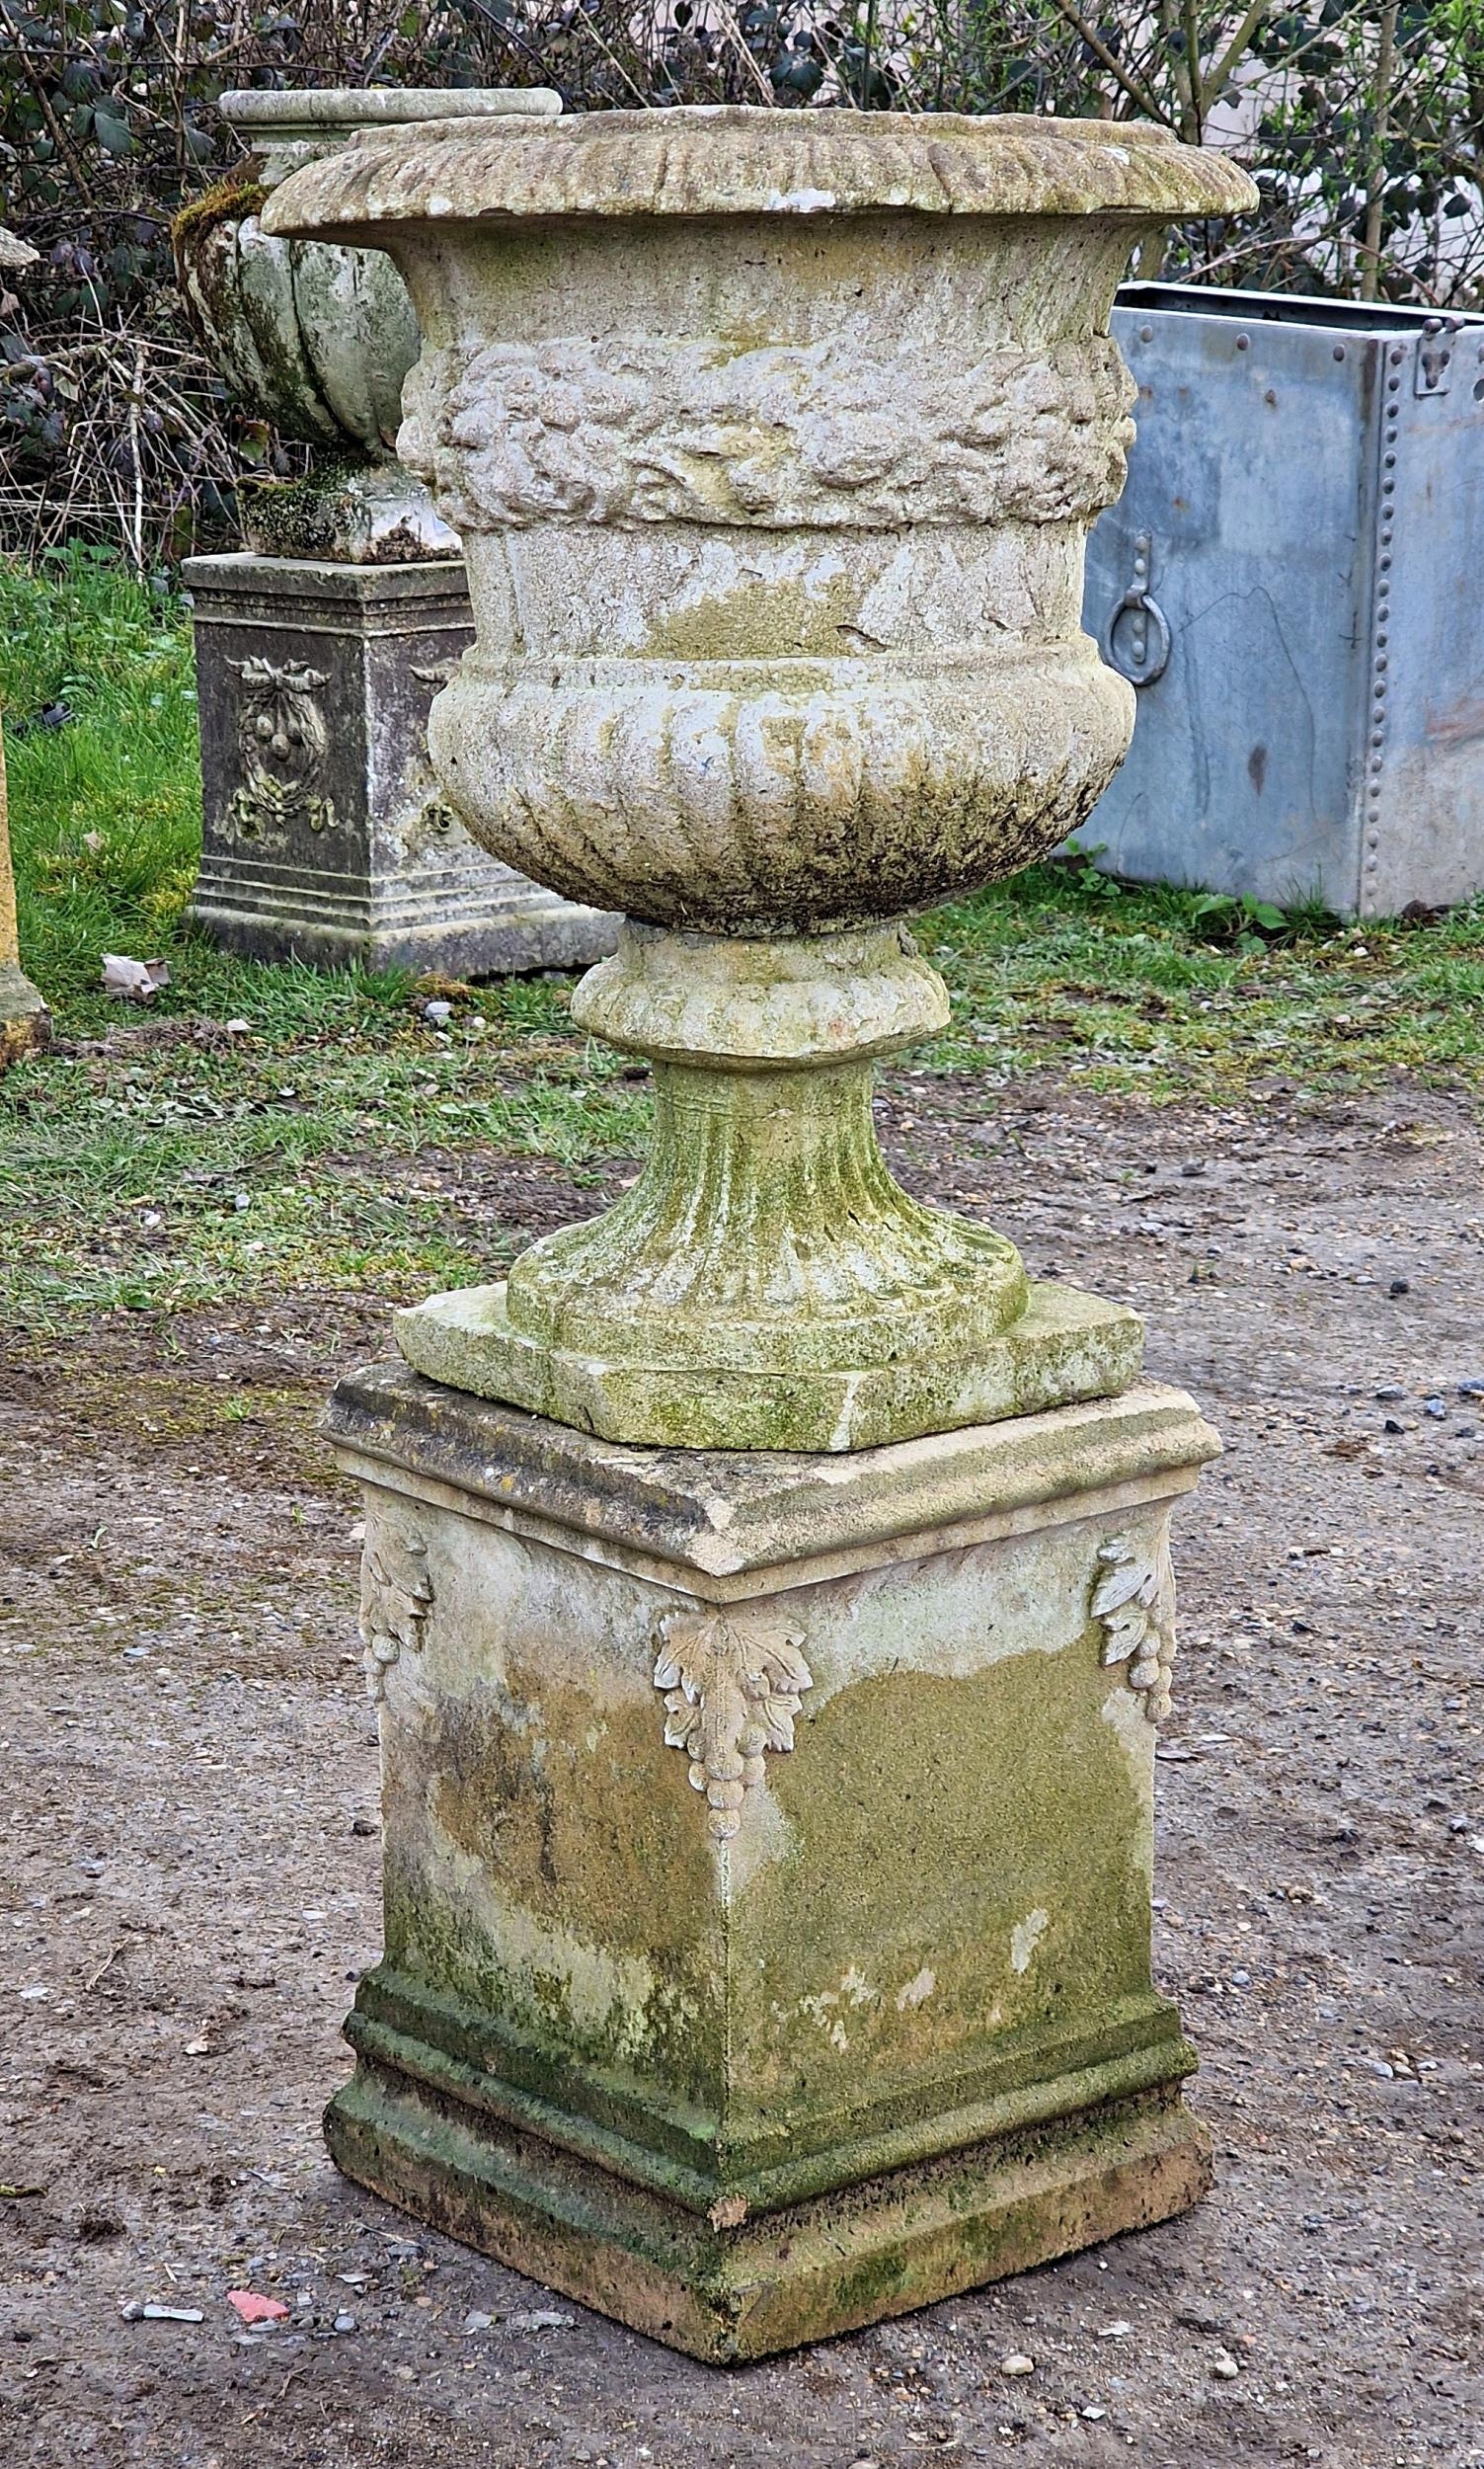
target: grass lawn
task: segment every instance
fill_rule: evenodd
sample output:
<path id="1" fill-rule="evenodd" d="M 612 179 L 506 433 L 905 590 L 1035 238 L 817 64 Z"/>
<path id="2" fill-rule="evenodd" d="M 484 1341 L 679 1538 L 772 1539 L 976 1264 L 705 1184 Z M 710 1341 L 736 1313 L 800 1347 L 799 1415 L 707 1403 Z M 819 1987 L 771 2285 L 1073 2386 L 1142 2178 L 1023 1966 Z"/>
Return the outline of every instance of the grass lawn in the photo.
<path id="1" fill-rule="evenodd" d="M 263 966 L 226 958 L 185 921 L 200 836 L 190 623 L 96 553 L 76 553 L 37 577 L 0 564 L 0 710 L 5 718 L 24 962 L 53 1006 L 57 1045 L 0 1082 L 0 1314 L 39 1334 L 116 1306 L 172 1310 L 258 1288 L 348 1286 L 394 1297 L 487 1275 L 512 1246 L 500 1227 L 456 1220 L 437 1190 L 418 1191 L 418 1154 L 499 1153 L 553 1157 L 578 1177 L 643 1145 L 648 1095 L 630 1065 L 572 1031 L 566 982 L 512 980 L 460 1001 L 446 1033 L 430 1030 L 411 978 Z M 1044 866 L 920 922 L 919 940 L 954 989 L 954 1029 L 911 1067 L 1001 1081 L 1050 1066 L 1080 1075 L 1090 1087 L 1157 1102 L 1260 1096 L 1277 1078 L 1315 1096 L 1374 1083 L 1399 1070 L 1474 1092 L 1484 1083 L 1484 902 L 1432 923 L 1343 929 L 1320 916 L 1255 917 L 1190 894 L 1115 886 L 1089 866 Z M 173 984 L 146 1011 L 103 996 L 103 951 L 169 960 Z"/>

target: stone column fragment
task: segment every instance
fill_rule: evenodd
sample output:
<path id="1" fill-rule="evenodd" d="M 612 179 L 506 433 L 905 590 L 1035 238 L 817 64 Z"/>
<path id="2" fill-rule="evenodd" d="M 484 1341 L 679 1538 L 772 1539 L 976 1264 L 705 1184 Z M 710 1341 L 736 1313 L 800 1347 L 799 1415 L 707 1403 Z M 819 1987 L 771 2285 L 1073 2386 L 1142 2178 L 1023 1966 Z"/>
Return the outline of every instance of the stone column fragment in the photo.
<path id="1" fill-rule="evenodd" d="M 49 1016 L 44 998 L 21 970 L 15 888 L 9 835 L 7 782 L 3 735 L 0 731 L 0 1068 L 46 1042 L 49 1034 Z"/>

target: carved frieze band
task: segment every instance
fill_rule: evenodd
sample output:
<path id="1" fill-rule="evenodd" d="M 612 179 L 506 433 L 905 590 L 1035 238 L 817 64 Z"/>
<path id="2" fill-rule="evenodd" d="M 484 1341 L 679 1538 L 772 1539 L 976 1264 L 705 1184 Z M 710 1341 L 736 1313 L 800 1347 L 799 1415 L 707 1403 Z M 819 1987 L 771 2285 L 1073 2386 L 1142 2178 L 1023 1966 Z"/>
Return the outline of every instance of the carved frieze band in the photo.
<path id="1" fill-rule="evenodd" d="M 1155 1549 L 1119 1535 L 1098 1548 L 1099 1572 L 1094 1584 L 1090 1613 L 1103 1632 L 1102 1665 L 1126 1664 L 1129 1685 L 1140 1697 L 1147 1719 L 1157 1723 L 1170 1710 L 1172 1669 L 1176 1650 L 1174 1578 L 1167 1544 L 1162 1537 Z"/>
<path id="2" fill-rule="evenodd" d="M 433 485 L 441 512 L 462 531 L 556 522 L 632 526 L 661 521 L 887 527 L 923 523 L 1089 521 L 1122 491 L 1134 391 L 1111 339 L 1069 340 L 1034 352 L 997 348 L 965 366 L 957 355 L 871 355 L 838 340 L 731 353 L 707 342 L 613 338 L 496 344 L 462 357 L 453 347 L 426 353 L 407 384 L 401 457 Z"/>
<path id="3" fill-rule="evenodd" d="M 386 1673 L 403 1652 L 421 1648 L 433 1598 L 426 1543 L 413 1529 L 379 1528 L 368 1535 L 362 1554 L 359 1632 L 364 1648 L 363 1663 L 369 1697 L 377 1705 L 384 1699 Z"/>
<path id="4" fill-rule="evenodd" d="M 666 1614 L 661 1625 L 653 1682 L 664 1695 L 665 1742 L 688 1756 L 690 1785 L 707 1799 L 709 1832 L 722 1843 L 738 1834 L 745 1793 L 763 1781 L 765 1751 L 788 1752 L 794 1746 L 794 1719 L 813 1679 L 802 1651 L 804 1633 L 795 1627 L 746 1613 L 702 1607 Z"/>

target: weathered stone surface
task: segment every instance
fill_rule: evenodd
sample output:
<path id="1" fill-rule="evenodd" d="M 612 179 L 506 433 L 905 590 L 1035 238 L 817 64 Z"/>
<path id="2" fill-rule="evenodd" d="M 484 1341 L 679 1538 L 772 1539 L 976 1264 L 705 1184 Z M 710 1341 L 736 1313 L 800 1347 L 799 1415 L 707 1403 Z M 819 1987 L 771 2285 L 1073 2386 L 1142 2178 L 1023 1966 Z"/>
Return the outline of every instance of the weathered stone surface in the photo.
<path id="1" fill-rule="evenodd" d="M 394 1361 L 346 1378 L 336 1392 L 329 1426 L 351 1471 L 370 1482 L 387 1480 L 381 1467 L 398 1469 L 409 1489 L 453 1484 L 467 1513 L 538 1542 L 581 1531 L 585 1553 L 604 1563 L 659 1580 L 677 1566 L 696 1589 L 725 1602 L 776 1582 L 768 1573 L 786 1563 L 798 1585 L 910 1556 L 948 1529 L 973 1529 L 969 1541 L 989 1540 L 1050 1502 L 1123 1486 L 1134 1456 L 1142 1482 L 1162 1496 L 1192 1461 L 1193 1434 L 1208 1457 L 1218 1447 L 1206 1425 L 1196 1433 L 1186 1395 L 1149 1383 L 1131 1387 L 1115 1398 L 832 1458 L 819 1455 L 633 1448 L 432 1383 Z"/>
<path id="2" fill-rule="evenodd" d="M 455 2098 L 444 2098 L 442 2070 L 422 2077 L 422 2044 L 365 2032 L 358 2075 L 326 2111 L 326 2142 L 342 2170 L 420 2219 L 675 2349 L 720 2366 L 745 2362 L 895 2316 L 1151 2225 L 1192 2207 L 1211 2184 L 1210 2133 L 1170 2091 L 1120 2093 L 1118 2068 L 1104 2065 L 1062 2085 L 1068 2100 L 1091 2094 L 1093 2104 L 1050 2125 L 1010 2131 L 941 2159 L 905 2165 L 811 2201 L 729 2227 L 526 2130 L 471 2072 L 455 2074 Z M 392 2047 L 392 2063 L 378 2066 L 371 2047 Z"/>
<path id="3" fill-rule="evenodd" d="M 8 802 L 3 736 L 0 732 L 0 1068 L 45 1043 L 49 1034 L 49 1015 L 44 998 L 21 970 L 15 895 L 8 823 Z"/>
<path id="4" fill-rule="evenodd" d="M 903 1361 L 740 1366 L 734 1359 L 749 1336 L 759 1356 L 771 1337 L 783 1352 L 779 1328 L 675 1314 L 669 1334 L 680 1342 L 666 1349 L 659 1312 L 633 1336 L 662 1361 L 626 1353 L 585 1354 L 559 1343 L 564 1323 L 531 1335 L 512 1325 L 506 1283 L 439 1294 L 395 1315 L 396 1341 L 405 1359 L 429 1377 L 479 1395 L 501 1397 L 610 1439 L 670 1448 L 845 1452 L 1004 1418 L 1034 1415 L 1051 1406 L 1117 1394 L 1137 1376 L 1142 1354 L 1142 1324 L 1131 1311 L 1059 1284 L 1029 1285 L 1025 1307 L 996 1333 L 976 1322 L 971 1297 L 954 1297 L 903 1315 L 902 1344 L 916 1343 Z M 879 1321 L 863 1312 L 843 1331 L 864 1346 L 880 1337 Z M 799 1314 L 795 1325 L 816 1341 L 833 1332 Z M 617 1339 L 623 1329 L 618 1314 L 605 1325 Z M 688 1341 L 696 1363 L 677 1361 Z M 927 1322 L 936 1352 L 921 1339 Z"/>
<path id="5" fill-rule="evenodd" d="M 702 2356 L 749 2356 L 922 2302 L 1181 2207 L 1206 2184 L 1205 2144 L 1177 2099 L 1194 2059 L 1148 1970 L 1153 1706 L 1116 1624 L 1152 1573 L 1145 1612 L 1174 1647 L 1165 1542 L 1169 1508 L 1216 1446 L 1189 1399 L 1167 1389 L 835 1461 L 651 1455 L 449 1394 L 399 1370 L 344 1383 L 331 1415 L 342 1464 L 366 1486 L 364 1637 L 382 1723 L 387 1948 L 348 2026 L 360 2065 L 327 2120 L 332 2150 L 351 2173 L 508 2260 Z"/>
<path id="6" fill-rule="evenodd" d="M 620 960 L 578 996 L 577 1018 L 657 1063 L 656 1149 L 642 1182 L 601 1221 L 551 1236 L 516 1263 L 507 1289 L 438 1300 L 401 1322 L 402 1347 L 424 1370 L 633 1441 L 838 1450 L 1113 1389 L 1137 1368 L 1133 1324 L 1069 1302 L 1030 1312 L 1022 1264 L 1003 1239 L 913 1204 L 889 1177 L 871 1130 L 869 1058 L 938 1024 L 943 991 L 880 922 L 976 887 L 1054 846 L 1085 816 L 1128 746 L 1133 697 L 1079 627 L 1084 531 L 1122 485 L 1132 389 L 1107 331 L 1114 289 L 1132 244 L 1179 212 L 1227 212 L 1257 201 L 1244 174 L 1154 129 L 1052 121 L 722 109 L 380 133 L 293 175 L 263 209 L 268 234 L 385 246 L 404 272 L 424 335 L 399 444 L 464 538 L 479 644 L 432 708 L 429 745 L 450 799 L 484 844 L 537 879 L 674 938 L 629 933 Z"/>
<path id="7" fill-rule="evenodd" d="M 265 214 L 270 233 L 342 238 L 350 225 L 372 232 L 383 247 L 399 226 L 487 222 L 507 240 L 512 223 L 569 215 L 630 222 L 652 218 L 750 215 L 820 225 L 865 214 L 907 219 L 1126 216 L 1160 227 L 1181 214 L 1221 215 L 1250 211 L 1259 200 L 1253 183 L 1221 153 L 1189 149 L 1154 124 L 1012 116 L 799 114 L 695 106 L 662 111 L 615 112 L 534 126 L 529 120 L 475 127 L 452 119 L 418 130 L 416 144 L 380 137 L 323 163 Z"/>
<path id="8" fill-rule="evenodd" d="M 564 520 L 622 525 L 682 520 L 793 528 L 1092 518 L 1123 489 L 1133 387 L 1111 336 L 1074 337 L 1048 353 L 1006 343 L 969 362 L 917 359 L 892 340 L 876 346 L 839 334 L 812 343 L 729 352 L 714 341 L 619 336 L 546 343 L 497 342 L 466 358 L 456 346 L 420 362 L 406 414 L 404 453 L 430 468 L 449 518 L 471 531 Z"/>
<path id="9" fill-rule="evenodd" d="M 193 595 L 203 770 L 203 856 L 193 913 L 222 943 L 262 959 L 299 958 L 322 965 L 413 966 L 462 977 L 584 963 L 612 948 L 617 921 L 575 907 L 519 877 L 473 843 L 439 792 L 425 747 L 428 707 L 472 636 L 461 568 L 444 563 L 384 568 L 262 558 L 249 554 L 189 560 L 184 575 Z"/>

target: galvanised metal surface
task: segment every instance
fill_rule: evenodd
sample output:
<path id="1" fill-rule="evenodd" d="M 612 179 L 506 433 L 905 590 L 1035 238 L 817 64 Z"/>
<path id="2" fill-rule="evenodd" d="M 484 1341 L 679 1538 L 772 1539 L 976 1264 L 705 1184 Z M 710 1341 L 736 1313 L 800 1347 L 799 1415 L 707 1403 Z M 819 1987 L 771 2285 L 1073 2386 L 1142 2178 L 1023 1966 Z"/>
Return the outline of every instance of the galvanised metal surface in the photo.
<path id="1" fill-rule="evenodd" d="M 1089 545 L 1083 624 L 1139 691 L 1132 755 L 1078 836 L 1115 872 L 1288 903 L 1314 894 L 1342 915 L 1389 916 L 1411 903 L 1455 904 L 1484 887 L 1484 319 L 1269 294 L 1144 283 L 1121 292 L 1112 328 L 1138 385 L 1137 434 L 1124 498 L 1099 520 Z"/>

